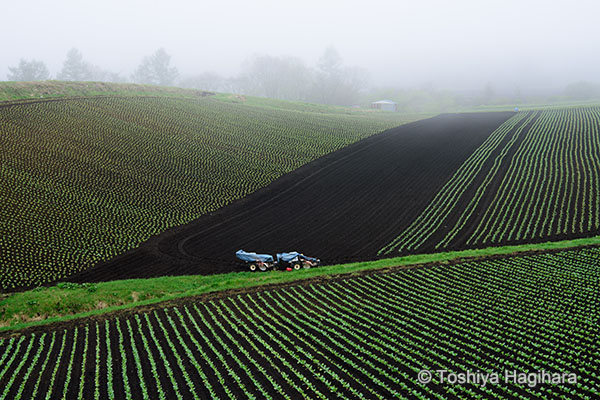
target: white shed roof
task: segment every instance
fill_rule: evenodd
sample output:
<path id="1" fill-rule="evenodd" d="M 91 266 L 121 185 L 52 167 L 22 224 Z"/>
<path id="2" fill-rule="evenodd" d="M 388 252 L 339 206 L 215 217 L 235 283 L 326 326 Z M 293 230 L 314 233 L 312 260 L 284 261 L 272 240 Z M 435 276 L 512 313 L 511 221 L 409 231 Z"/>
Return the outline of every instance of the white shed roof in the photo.
<path id="1" fill-rule="evenodd" d="M 379 100 L 381 101 L 376 101 L 371 104 L 397 104 L 396 102 L 389 100 Z"/>

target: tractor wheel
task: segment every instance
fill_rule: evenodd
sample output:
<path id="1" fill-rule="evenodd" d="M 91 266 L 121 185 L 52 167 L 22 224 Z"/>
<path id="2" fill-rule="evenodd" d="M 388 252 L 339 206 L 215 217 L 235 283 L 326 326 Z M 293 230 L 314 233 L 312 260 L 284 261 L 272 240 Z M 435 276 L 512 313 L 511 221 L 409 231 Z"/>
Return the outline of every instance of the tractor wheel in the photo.
<path id="1" fill-rule="evenodd" d="M 263 272 L 267 271 L 268 267 L 269 266 L 265 263 L 260 263 L 258 267 L 259 268 L 261 272 Z"/>
<path id="2" fill-rule="evenodd" d="M 303 268 L 308 269 L 312 267 L 310 266 L 312 266 L 310 262 L 303 262 Z"/>
<path id="3" fill-rule="evenodd" d="M 301 268 L 301 264 L 297 263 L 293 264 L 293 269 L 296 270 L 300 270 Z"/>
<path id="4" fill-rule="evenodd" d="M 255 272 L 257 269 L 257 265 L 252 263 L 253 264 L 249 264 L 249 269 L 251 272 Z"/>

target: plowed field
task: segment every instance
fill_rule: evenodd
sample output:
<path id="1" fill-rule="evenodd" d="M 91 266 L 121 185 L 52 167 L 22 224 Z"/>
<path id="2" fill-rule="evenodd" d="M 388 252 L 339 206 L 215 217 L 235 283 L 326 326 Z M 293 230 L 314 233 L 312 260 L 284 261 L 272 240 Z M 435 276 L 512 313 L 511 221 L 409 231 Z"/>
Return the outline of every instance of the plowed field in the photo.
<path id="1" fill-rule="evenodd" d="M 284 176 L 267 187 L 239 201 L 184 226 L 173 229 L 148 241 L 139 248 L 73 277 L 74 281 L 90 281 L 183 274 L 201 274 L 227 272 L 239 268 L 234 257 L 235 250 L 267 252 L 294 250 L 317 256 L 328 263 L 374 258 L 378 251 L 413 221 L 471 154 L 490 140 L 490 134 L 514 114 L 510 113 L 472 113 L 468 114 L 450 114 L 408 124 L 371 137 L 326 156 Z"/>

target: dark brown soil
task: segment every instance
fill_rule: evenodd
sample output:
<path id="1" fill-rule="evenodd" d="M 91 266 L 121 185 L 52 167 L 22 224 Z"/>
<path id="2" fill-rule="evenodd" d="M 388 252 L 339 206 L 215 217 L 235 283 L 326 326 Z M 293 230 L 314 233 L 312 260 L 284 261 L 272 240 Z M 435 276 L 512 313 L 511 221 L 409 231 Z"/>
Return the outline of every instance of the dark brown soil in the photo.
<path id="1" fill-rule="evenodd" d="M 312 162 L 239 201 L 183 226 L 177 227 L 150 239 L 138 248 L 72 277 L 71 281 L 84 282 L 171 275 L 223 273 L 240 269 L 234 253 L 239 249 L 273 254 L 284 251 L 298 251 L 321 258 L 325 264 L 374 259 L 378 250 L 390 241 L 418 215 L 459 166 L 496 128 L 513 114 L 505 113 L 479 113 L 447 114 L 401 126 L 366 139 Z"/>
<path id="2" fill-rule="evenodd" d="M 463 228 L 453 240 L 447 248 L 450 249 L 459 249 L 464 248 L 465 243 L 476 228 L 489 204 L 494 197 L 512 161 L 512 159 L 523 140 L 540 115 L 540 112 L 536 112 L 535 116 L 523 127 L 527 120 L 527 117 L 517 123 L 495 150 L 490 155 L 483 164 L 481 169 L 471 184 L 458 200 L 455 209 L 461 211 L 466 208 L 484 181 L 499 153 L 506 148 L 508 143 L 522 126 L 522 131 L 510 148 L 499 167 L 498 171 L 494 176 L 470 218 L 468 219 Z M 461 212 L 453 212 L 447 217 L 441 227 L 420 247 L 419 251 L 424 253 L 441 251 L 436 249 L 435 245 L 446 236 L 449 231 L 455 226 L 461 216 Z"/>

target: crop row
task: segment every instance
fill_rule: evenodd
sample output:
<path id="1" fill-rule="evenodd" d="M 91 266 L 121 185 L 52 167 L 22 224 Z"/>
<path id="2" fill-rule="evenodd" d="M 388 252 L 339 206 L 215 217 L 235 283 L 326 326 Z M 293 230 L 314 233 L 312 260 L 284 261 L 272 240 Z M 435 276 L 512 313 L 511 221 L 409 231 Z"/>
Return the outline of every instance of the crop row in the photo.
<path id="1" fill-rule="evenodd" d="M 365 116 L 282 110 L 250 105 L 228 103 L 211 98 L 196 100 L 157 98 L 95 98 L 12 106 L 0 109 L 0 289 L 36 285 L 64 278 L 89 266 L 132 248 L 148 238 L 173 226 L 184 224 L 248 194 L 306 163 L 358 140 L 391 127 L 399 123 Z"/>
<path id="2" fill-rule="evenodd" d="M 477 227 L 467 243 L 472 244 L 482 244 L 531 239 L 570 234 L 582 234 L 600 230 L 600 108 L 556 110 L 544 111 L 538 122 L 529 132 L 515 156 L 500 186 Z"/>
<path id="3" fill-rule="evenodd" d="M 584 108 L 552 109 L 515 116 L 499 127 L 481 147 L 467 160 L 427 206 L 399 236 L 379 251 L 379 255 L 389 255 L 395 252 L 403 252 L 485 246 L 561 237 L 565 238 L 594 234 L 600 230 L 600 107 L 586 107 Z M 508 135 L 508 139 L 501 143 L 499 135 Z M 495 142 L 495 152 L 489 146 Z"/>
<path id="4" fill-rule="evenodd" d="M 473 183 L 476 177 L 481 171 L 489 157 L 500 149 L 508 136 L 511 144 L 517 138 L 520 131 L 515 129 L 527 114 L 523 113 L 514 116 L 501 125 L 486 139 L 482 145 L 473 152 L 458 169 L 427 206 L 402 233 L 379 251 L 379 255 L 387 255 L 393 252 L 409 251 L 416 249 L 432 236 L 454 209 L 459 199 Z"/>
<path id="5" fill-rule="evenodd" d="M 597 362 L 600 357 L 600 336 L 596 327 L 600 312 L 600 272 L 597 267 L 600 249 L 596 248 L 400 271 L 234 296 L 82 325 L 65 330 L 0 339 L 0 398 L 238 398 L 422 398 L 580 398 L 593 399 L 600 382 Z M 423 369 L 461 372 L 518 370 L 576 373 L 577 383 L 560 385 L 492 384 L 486 386 L 419 383 L 417 373 Z"/>

